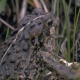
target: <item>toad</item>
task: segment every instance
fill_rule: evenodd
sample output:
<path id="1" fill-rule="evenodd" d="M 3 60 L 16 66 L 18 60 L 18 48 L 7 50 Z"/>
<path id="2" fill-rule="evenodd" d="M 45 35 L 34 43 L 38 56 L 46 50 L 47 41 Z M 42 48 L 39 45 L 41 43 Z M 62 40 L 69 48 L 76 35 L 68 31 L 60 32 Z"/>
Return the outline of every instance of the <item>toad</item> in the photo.
<path id="1" fill-rule="evenodd" d="M 47 48 L 46 46 L 45 48 L 45 44 L 48 40 L 48 45 L 50 41 L 49 38 L 54 35 L 54 28 L 56 28 L 59 24 L 59 18 L 57 16 L 50 12 L 45 12 L 41 9 L 34 9 L 32 13 L 33 14 L 30 14 L 25 17 L 21 20 L 20 24 L 16 30 L 14 31 L 13 32 L 10 37 L 5 43 L 5 47 L 3 51 L 0 55 L 0 80 L 20 80 L 18 79 L 23 80 L 38 80 L 40 77 L 42 72 L 43 74 L 45 67 L 45 65 L 41 58 L 39 51 L 44 50 L 48 49 Z M 52 51 L 53 46 L 52 48 L 51 46 L 50 50 Z M 50 48 L 48 47 L 52 44 L 50 43 L 51 44 L 47 47 Z M 51 40 L 52 42 L 52 37 Z M 52 32 L 51 30 L 52 28 Z"/>

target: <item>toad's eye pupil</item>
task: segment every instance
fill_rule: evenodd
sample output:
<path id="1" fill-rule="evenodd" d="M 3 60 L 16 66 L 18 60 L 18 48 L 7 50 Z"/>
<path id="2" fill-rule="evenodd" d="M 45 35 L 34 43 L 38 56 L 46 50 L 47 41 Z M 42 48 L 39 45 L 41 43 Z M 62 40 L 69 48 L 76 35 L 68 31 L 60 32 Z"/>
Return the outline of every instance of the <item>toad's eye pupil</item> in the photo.
<path id="1" fill-rule="evenodd" d="M 50 18 L 47 22 L 50 27 L 52 24 L 52 20 Z"/>

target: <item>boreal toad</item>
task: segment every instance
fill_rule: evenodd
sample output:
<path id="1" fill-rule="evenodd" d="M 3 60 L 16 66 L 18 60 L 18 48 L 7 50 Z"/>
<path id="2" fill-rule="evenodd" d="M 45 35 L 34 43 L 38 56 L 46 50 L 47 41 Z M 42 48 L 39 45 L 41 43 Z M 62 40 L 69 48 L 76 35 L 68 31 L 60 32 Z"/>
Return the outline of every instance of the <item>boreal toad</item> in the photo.
<path id="1" fill-rule="evenodd" d="M 39 79 L 41 75 L 39 74 L 43 73 L 43 72 L 45 68 L 44 68 L 45 66 L 41 59 L 40 55 L 38 51 L 43 49 L 46 50 L 44 45 L 45 45 L 44 43 L 48 40 L 50 43 L 49 38 L 53 33 L 54 32 L 50 32 L 51 30 L 52 29 L 59 25 L 59 18 L 57 16 L 50 12 L 45 12 L 41 9 L 33 9 L 35 10 L 31 13 L 33 14 L 28 15 L 22 19 L 18 28 L 12 33 L 10 37 L 5 43 L 6 46 L 5 47 L 3 51 L 4 52 L 0 54 L 0 80 L 37 80 Z M 52 41 L 52 38 L 51 39 Z"/>

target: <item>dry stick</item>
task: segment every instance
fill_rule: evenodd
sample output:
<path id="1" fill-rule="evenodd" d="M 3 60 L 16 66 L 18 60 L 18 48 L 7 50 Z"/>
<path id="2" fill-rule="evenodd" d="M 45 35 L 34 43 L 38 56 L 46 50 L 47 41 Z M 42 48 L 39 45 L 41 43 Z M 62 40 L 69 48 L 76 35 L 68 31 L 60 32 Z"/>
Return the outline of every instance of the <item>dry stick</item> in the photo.
<path id="1" fill-rule="evenodd" d="M 38 0 L 33 0 L 34 3 L 37 8 L 42 8 L 42 7 Z"/>
<path id="2" fill-rule="evenodd" d="M 18 18 L 18 23 L 23 19 L 26 13 L 27 5 L 27 1 L 25 0 L 23 0 L 22 5 Z"/>
<path id="3" fill-rule="evenodd" d="M 28 4 L 29 4 L 33 7 L 36 7 L 34 3 L 32 3 L 34 2 L 30 0 L 26 0 Z"/>
<path id="4" fill-rule="evenodd" d="M 46 6 L 46 5 L 43 0 L 40 0 L 42 4 L 45 11 L 45 12 L 49 12 Z"/>
<path id="5" fill-rule="evenodd" d="M 7 26 L 12 30 L 15 30 L 15 28 L 10 25 L 1 18 L 0 17 L 0 21 Z"/>

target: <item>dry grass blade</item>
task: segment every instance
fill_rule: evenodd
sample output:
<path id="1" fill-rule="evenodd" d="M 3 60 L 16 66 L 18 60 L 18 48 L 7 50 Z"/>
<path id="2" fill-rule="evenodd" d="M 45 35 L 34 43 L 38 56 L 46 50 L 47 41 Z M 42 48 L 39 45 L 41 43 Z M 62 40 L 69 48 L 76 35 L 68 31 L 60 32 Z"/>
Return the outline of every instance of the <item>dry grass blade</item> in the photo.
<path id="1" fill-rule="evenodd" d="M 25 15 L 26 13 L 27 5 L 27 1 L 25 0 L 23 0 L 22 5 L 18 18 L 18 24 L 20 22 Z"/>
<path id="2" fill-rule="evenodd" d="M 49 12 L 46 5 L 43 0 L 40 0 L 43 6 L 45 12 Z"/>
<path id="3" fill-rule="evenodd" d="M 34 3 L 37 8 L 42 8 L 42 7 L 38 0 L 33 0 Z"/>
<path id="4" fill-rule="evenodd" d="M 33 1 L 29 0 L 27 0 L 27 3 L 31 5 L 33 7 L 35 7 L 35 3 L 34 5 Z"/>
<path id="5" fill-rule="evenodd" d="M 1 18 L 0 17 L 0 21 L 7 26 L 12 30 L 16 29 L 10 25 Z"/>

